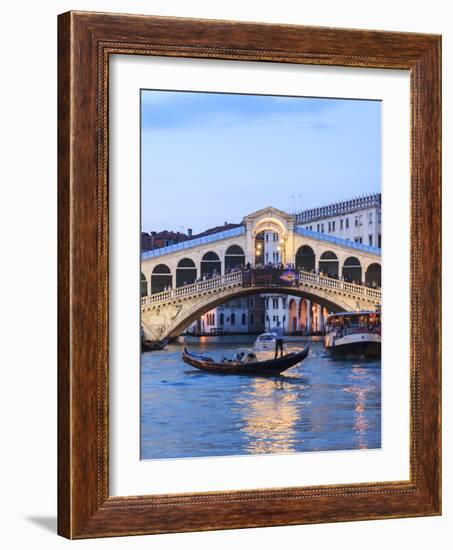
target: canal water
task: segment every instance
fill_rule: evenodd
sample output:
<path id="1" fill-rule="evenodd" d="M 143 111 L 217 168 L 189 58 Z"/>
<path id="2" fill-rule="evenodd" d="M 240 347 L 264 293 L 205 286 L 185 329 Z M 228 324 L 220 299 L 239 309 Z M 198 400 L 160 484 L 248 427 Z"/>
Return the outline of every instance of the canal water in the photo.
<path id="1" fill-rule="evenodd" d="M 325 352 L 322 339 L 314 337 L 310 340 L 310 354 L 303 362 L 278 376 L 268 377 L 205 373 L 185 364 L 181 358 L 183 341 L 169 344 L 165 350 L 143 353 L 141 368 L 141 459 L 179 458 L 303 452 L 381 448 L 381 378 L 380 359 L 370 360 L 335 359 Z M 239 349 L 253 348 L 254 336 L 224 336 L 192 339 L 188 342 L 191 350 L 219 359 L 223 356 L 231 356 Z M 285 350 L 300 349 L 305 345 L 306 337 L 286 341 Z"/>

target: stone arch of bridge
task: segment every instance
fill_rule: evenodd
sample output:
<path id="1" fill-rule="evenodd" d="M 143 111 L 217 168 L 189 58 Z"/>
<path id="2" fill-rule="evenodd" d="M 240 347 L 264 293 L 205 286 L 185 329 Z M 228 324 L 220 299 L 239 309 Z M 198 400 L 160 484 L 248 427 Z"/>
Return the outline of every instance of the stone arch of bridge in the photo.
<path id="1" fill-rule="evenodd" d="M 253 229 L 253 236 L 256 237 L 256 235 L 264 231 L 273 231 L 277 233 L 282 237 L 285 237 L 288 231 L 284 223 L 280 220 L 276 218 L 272 217 L 268 217 L 258 220 Z"/>
<path id="2" fill-rule="evenodd" d="M 354 309 L 351 305 L 351 300 L 339 294 L 334 295 L 330 295 L 326 292 L 310 292 L 309 289 L 290 287 L 253 287 L 249 288 L 238 287 L 230 289 L 228 293 L 211 294 L 186 309 L 182 313 L 182 317 L 178 317 L 172 324 L 168 326 L 161 338 L 178 336 L 194 321 L 212 309 L 230 300 L 243 296 L 255 294 L 283 294 L 291 296 L 297 296 L 315 302 L 333 312 L 350 311 Z"/>

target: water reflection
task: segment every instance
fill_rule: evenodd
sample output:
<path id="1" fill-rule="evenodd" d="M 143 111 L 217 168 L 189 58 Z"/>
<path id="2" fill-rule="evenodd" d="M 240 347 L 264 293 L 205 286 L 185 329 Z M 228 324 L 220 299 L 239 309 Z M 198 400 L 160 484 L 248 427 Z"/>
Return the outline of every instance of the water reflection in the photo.
<path id="1" fill-rule="evenodd" d="M 355 365 L 351 370 L 351 374 L 350 379 L 353 385 L 344 388 L 344 391 L 348 392 L 354 396 L 354 421 L 353 428 L 358 448 L 363 449 L 368 448 L 367 433 L 370 427 L 370 423 L 366 414 L 367 408 L 367 395 L 375 390 L 374 386 L 368 383 L 369 373 L 366 368 Z"/>
<path id="2" fill-rule="evenodd" d="M 279 381 L 264 379 L 255 379 L 251 384 L 250 388 L 243 393 L 236 401 L 243 419 L 243 423 L 240 429 L 247 435 L 247 442 L 243 449 L 252 454 L 263 453 L 291 452 L 295 449 L 296 432 L 295 427 L 298 416 L 298 409 L 296 405 L 298 394 L 290 391 L 289 385 L 285 385 L 283 381 Z"/>

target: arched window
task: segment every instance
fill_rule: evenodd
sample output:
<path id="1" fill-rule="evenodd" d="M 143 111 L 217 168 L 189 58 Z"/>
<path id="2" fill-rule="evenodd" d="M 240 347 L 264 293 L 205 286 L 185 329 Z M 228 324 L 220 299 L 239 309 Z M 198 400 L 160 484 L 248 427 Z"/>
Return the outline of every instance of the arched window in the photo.
<path id="1" fill-rule="evenodd" d="M 339 264 L 337 256 L 331 251 L 326 251 L 321 255 L 319 263 L 319 273 L 322 273 L 330 277 L 338 278 L 339 270 Z"/>
<path id="2" fill-rule="evenodd" d="M 345 281 L 350 282 L 361 283 L 362 279 L 362 268 L 359 260 L 355 257 L 348 257 L 345 261 L 343 265 L 343 277 Z"/>
<path id="3" fill-rule="evenodd" d="M 147 280 L 144 274 L 142 273 L 141 272 L 140 287 L 140 293 L 141 297 L 147 296 L 148 292 L 148 289 Z"/>
<path id="4" fill-rule="evenodd" d="M 235 313 L 232 313 L 230 319 L 230 323 L 231 325 L 235 325 Z"/>
<path id="5" fill-rule="evenodd" d="M 297 269 L 309 272 L 313 271 L 315 268 L 315 254 L 312 248 L 307 245 L 302 245 L 297 251 L 295 259 L 296 269 Z"/>
<path id="6" fill-rule="evenodd" d="M 172 287 L 172 277 L 170 268 L 164 264 L 159 264 L 155 266 L 151 275 L 151 295 L 165 290 Z"/>
<path id="7" fill-rule="evenodd" d="M 202 258 L 201 265 L 201 276 L 207 276 L 209 277 L 221 275 L 221 264 L 219 256 L 214 252 L 211 251 L 204 254 Z"/>
<path id="8" fill-rule="evenodd" d="M 379 288 L 381 287 L 381 265 L 377 263 L 373 263 L 369 265 L 365 274 L 365 280 L 366 284 L 372 287 Z"/>
<path id="9" fill-rule="evenodd" d="M 240 246 L 236 245 L 232 245 L 226 250 L 225 257 L 225 272 L 232 269 L 239 268 L 245 265 L 245 255 L 243 250 Z"/>
<path id="10" fill-rule="evenodd" d="M 190 258 L 185 258 L 179 261 L 176 272 L 176 286 L 180 287 L 185 285 L 194 283 L 197 277 L 197 272 L 195 264 Z"/>
<path id="11" fill-rule="evenodd" d="M 220 313 L 219 318 L 219 325 L 224 325 L 224 313 Z"/>
<path id="12" fill-rule="evenodd" d="M 242 325 L 246 325 L 246 313 L 242 313 Z"/>

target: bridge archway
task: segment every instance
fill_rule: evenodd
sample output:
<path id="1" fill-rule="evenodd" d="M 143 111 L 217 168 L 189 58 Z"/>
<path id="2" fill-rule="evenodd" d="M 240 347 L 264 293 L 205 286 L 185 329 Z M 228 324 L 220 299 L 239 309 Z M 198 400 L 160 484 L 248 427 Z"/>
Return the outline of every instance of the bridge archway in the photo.
<path id="1" fill-rule="evenodd" d="M 254 236 L 256 237 L 257 234 L 267 231 L 278 233 L 281 241 L 284 237 L 286 235 L 287 231 L 283 222 L 277 218 L 271 217 L 267 217 L 262 219 L 255 225 L 254 230 Z"/>
<path id="2" fill-rule="evenodd" d="M 339 263 L 338 258 L 334 252 L 330 251 L 326 251 L 321 255 L 319 263 L 319 271 L 331 277 L 338 278 L 339 272 Z"/>
<path id="3" fill-rule="evenodd" d="M 311 272 L 315 270 L 316 264 L 316 259 L 315 254 L 312 248 L 307 245 L 302 245 L 297 251 L 295 258 L 295 265 L 296 269 Z"/>
<path id="4" fill-rule="evenodd" d="M 194 283 L 197 277 L 197 271 L 196 266 L 193 260 L 189 258 L 184 258 L 179 261 L 177 266 L 176 273 L 176 287 L 180 287 L 185 285 Z"/>
<path id="5" fill-rule="evenodd" d="M 203 277 L 204 275 L 211 276 L 215 274 L 220 275 L 221 273 L 221 262 L 219 257 L 214 251 L 209 251 L 203 255 L 201 262 L 201 276 Z"/>
<path id="6" fill-rule="evenodd" d="M 221 296 L 211 295 L 201 302 L 195 304 L 184 312 L 184 315 L 178 317 L 160 336 L 160 338 L 169 337 L 175 337 L 179 335 L 193 322 L 212 309 L 226 302 L 243 296 L 255 294 L 284 294 L 304 298 L 299 302 L 304 304 L 305 308 L 301 306 L 299 317 L 299 330 L 306 327 L 302 326 L 305 313 L 305 324 L 313 325 L 313 304 L 316 303 L 326 307 L 330 311 L 336 312 L 351 310 L 351 307 L 339 297 L 333 301 L 327 297 L 316 294 L 312 294 L 306 290 L 286 287 L 273 287 L 270 289 L 267 287 L 260 287 L 246 288 L 238 287 L 226 296 Z M 235 313 L 234 316 L 234 323 L 237 324 L 237 319 Z M 233 324 L 233 318 L 230 316 L 230 324 Z"/>
<path id="7" fill-rule="evenodd" d="M 365 274 L 365 281 L 369 286 L 380 288 L 381 286 L 381 265 L 378 263 L 373 263 L 369 265 Z"/>
<path id="8" fill-rule="evenodd" d="M 362 280 L 362 269 L 360 261 L 355 257 L 351 256 L 346 259 L 343 265 L 343 272 L 342 270 L 344 280 L 348 282 L 353 282 L 355 281 L 360 283 Z"/>
<path id="9" fill-rule="evenodd" d="M 230 245 L 226 251 L 224 263 L 225 267 L 225 273 L 229 269 L 245 266 L 245 254 L 243 249 L 238 245 Z"/>
<path id="10" fill-rule="evenodd" d="M 140 296 L 143 297 L 148 295 L 148 283 L 145 275 L 141 271 L 140 286 Z"/>
<path id="11" fill-rule="evenodd" d="M 165 264 L 158 264 L 153 270 L 151 276 L 151 294 L 159 293 L 163 291 L 167 288 L 172 288 L 172 276 L 170 268 Z"/>

